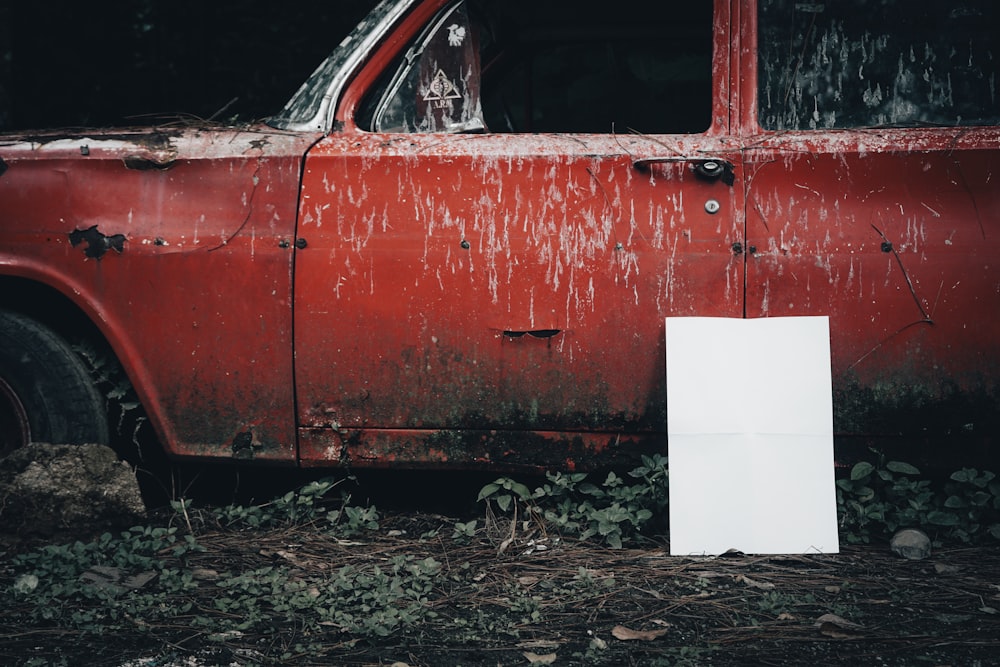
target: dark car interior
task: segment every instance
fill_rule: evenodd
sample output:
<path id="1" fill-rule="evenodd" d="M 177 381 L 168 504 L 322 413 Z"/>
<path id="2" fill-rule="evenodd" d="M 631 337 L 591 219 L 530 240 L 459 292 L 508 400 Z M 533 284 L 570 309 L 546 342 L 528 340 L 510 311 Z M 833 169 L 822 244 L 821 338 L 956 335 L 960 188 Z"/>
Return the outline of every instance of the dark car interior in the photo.
<path id="1" fill-rule="evenodd" d="M 373 131 L 479 131 L 517 133 L 699 133 L 709 128 L 711 118 L 712 3 L 706 2 L 684 3 L 628 3 L 609 8 L 608 3 L 550 0 L 541 3 L 522 0 L 467 0 L 447 8 L 400 58 L 364 103 L 359 125 Z M 422 122 L 421 100 L 427 101 L 428 77 L 432 69 L 451 96 L 453 123 Z M 467 34 L 470 46 L 460 64 L 455 62 L 456 42 Z"/>

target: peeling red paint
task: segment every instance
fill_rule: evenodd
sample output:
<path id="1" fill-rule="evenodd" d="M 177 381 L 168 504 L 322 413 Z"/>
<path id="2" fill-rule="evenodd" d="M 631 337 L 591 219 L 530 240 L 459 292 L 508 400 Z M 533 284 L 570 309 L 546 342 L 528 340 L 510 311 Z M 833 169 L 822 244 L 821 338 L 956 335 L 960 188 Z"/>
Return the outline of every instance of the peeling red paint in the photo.
<path id="1" fill-rule="evenodd" d="M 254 432 L 254 459 L 295 460 L 291 347 L 292 251 L 279 244 L 293 237 L 301 155 L 314 139 L 258 128 L 251 131 L 193 129 L 143 140 L 135 131 L 29 138 L 3 148 L 5 159 L 17 167 L 4 177 L 0 261 L 4 273 L 49 284 L 76 301 L 101 328 L 119 356 L 165 446 L 175 455 L 231 458 L 231 444 L 239 432 Z M 71 235 L 93 228 L 93 240 L 123 237 L 124 251 L 98 263 L 71 249 Z M 152 148 L 176 156 L 171 170 L 131 170 L 123 164 L 124 158 Z"/>

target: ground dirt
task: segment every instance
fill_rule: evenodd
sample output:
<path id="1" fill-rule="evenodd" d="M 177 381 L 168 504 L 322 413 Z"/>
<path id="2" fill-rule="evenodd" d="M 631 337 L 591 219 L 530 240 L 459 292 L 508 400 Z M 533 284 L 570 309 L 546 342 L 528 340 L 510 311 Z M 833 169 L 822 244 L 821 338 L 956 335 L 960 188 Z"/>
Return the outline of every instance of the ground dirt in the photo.
<path id="1" fill-rule="evenodd" d="M 735 553 L 713 558 L 670 557 L 667 538 L 654 538 L 636 548 L 616 550 L 547 533 L 539 525 L 479 514 L 477 535 L 464 543 L 452 537 L 456 518 L 436 512 L 382 511 L 378 529 L 345 539 L 309 525 L 270 531 L 230 531 L 205 524 L 194 528 L 204 551 L 190 554 L 178 566 L 194 572 L 249 571 L 280 564 L 303 578 L 322 577 L 348 564 L 361 568 L 388 564 L 394 557 L 433 558 L 442 570 L 425 604 L 430 614 L 418 623 L 382 637 L 349 635 L 333 625 L 303 635 L 300 612 L 277 616 L 253 633 L 210 637 L 181 616 L 169 623 L 147 623 L 141 618 L 131 619 L 111 636 L 35 621 L 26 625 L 18 608 L 0 609 L 0 665 L 52 664 L 121 666 L 295 664 L 366 665 L 671 665 L 995 665 L 1000 661 L 1000 547 L 940 547 L 925 561 L 907 561 L 893 555 L 886 545 L 843 546 L 839 554 L 760 556 Z M 0 585 L 11 586 L 9 563 L 16 553 L 39 547 L 38 542 L 10 536 L 0 546 Z M 185 594 L 194 614 L 210 608 L 219 593 L 210 576 L 202 576 L 194 593 Z M 157 521 L 178 525 L 178 515 L 163 514 Z"/>

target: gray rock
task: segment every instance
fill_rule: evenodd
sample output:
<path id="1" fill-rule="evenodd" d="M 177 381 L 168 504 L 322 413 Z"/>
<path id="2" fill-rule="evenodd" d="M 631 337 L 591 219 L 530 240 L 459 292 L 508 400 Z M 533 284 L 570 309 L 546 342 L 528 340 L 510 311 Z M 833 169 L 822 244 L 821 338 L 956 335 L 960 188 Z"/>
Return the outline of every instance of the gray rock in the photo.
<path id="1" fill-rule="evenodd" d="M 48 536 L 58 534 L 74 535 L 109 528 L 123 528 L 145 520 L 146 512 L 134 472 L 128 464 L 119 460 L 112 449 L 102 445 L 54 445 L 35 443 L 15 450 L 0 462 L 0 530 L 5 532 Z"/>
<path id="2" fill-rule="evenodd" d="M 931 553 L 931 540 L 924 532 L 917 529 L 903 529 L 896 532 L 890 540 L 890 548 L 897 555 L 903 558 L 911 560 L 920 560 L 928 558 Z"/>

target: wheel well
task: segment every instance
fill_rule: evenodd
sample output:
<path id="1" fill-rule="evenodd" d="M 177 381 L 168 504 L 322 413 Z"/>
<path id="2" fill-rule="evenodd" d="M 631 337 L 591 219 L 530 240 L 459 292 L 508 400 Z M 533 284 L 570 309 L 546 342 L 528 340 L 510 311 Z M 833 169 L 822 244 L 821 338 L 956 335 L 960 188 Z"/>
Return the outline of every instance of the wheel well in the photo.
<path id="1" fill-rule="evenodd" d="M 138 445 L 136 437 L 139 426 L 147 421 L 144 413 L 136 398 L 132 384 L 113 349 L 101 331 L 77 304 L 52 287 L 24 278 L 4 276 L 0 278 L 0 308 L 21 313 L 43 324 L 58 334 L 78 352 L 90 370 L 99 391 L 105 398 L 114 447 L 129 459 Z"/>
<path id="2" fill-rule="evenodd" d="M 99 330 L 79 307 L 67 297 L 49 286 L 25 279 L 13 277 L 1 277 L 0 282 L 0 307 L 24 314 L 44 324 L 71 343 L 86 341 L 93 345 L 105 348 L 107 352 L 112 353 L 109 345 Z"/>

